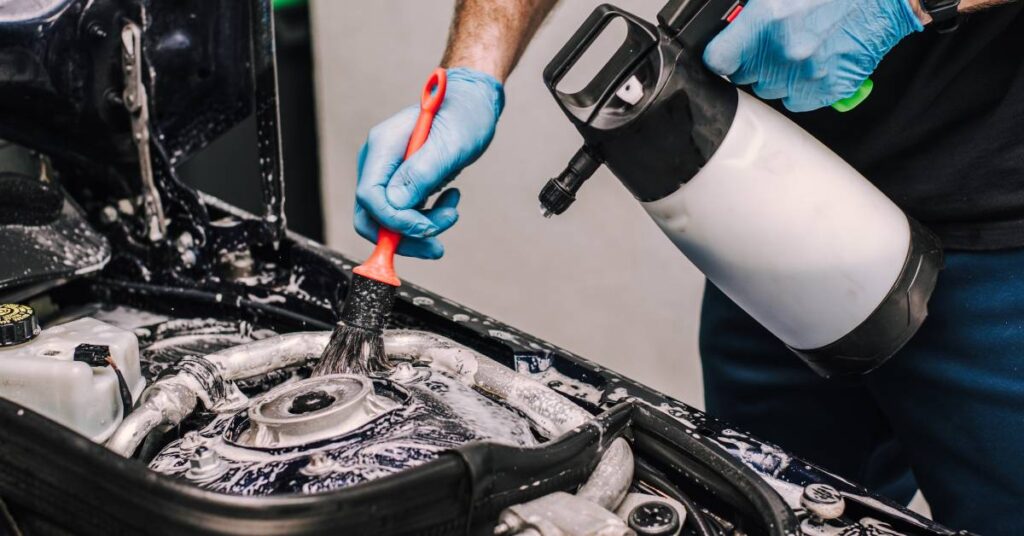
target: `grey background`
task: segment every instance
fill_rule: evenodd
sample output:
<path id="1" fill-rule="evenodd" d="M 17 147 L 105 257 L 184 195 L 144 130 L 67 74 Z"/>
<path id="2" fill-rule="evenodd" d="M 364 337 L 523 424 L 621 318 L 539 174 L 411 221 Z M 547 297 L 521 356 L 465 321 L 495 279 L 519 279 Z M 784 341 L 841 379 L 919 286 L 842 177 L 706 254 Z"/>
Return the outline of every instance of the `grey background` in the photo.
<path id="1" fill-rule="evenodd" d="M 447 252 L 440 262 L 400 259 L 397 267 L 402 277 L 557 344 L 698 407 L 704 407 L 696 339 L 703 277 L 666 239 L 630 195 L 605 169 L 599 172 L 582 190 L 579 200 L 566 215 L 545 221 L 540 215 L 536 196 L 544 182 L 563 168 L 581 141 L 542 84 L 541 69 L 598 3 L 592 1 L 564 0 L 538 33 L 506 87 L 507 104 L 490 150 L 452 184 L 463 190 L 460 222 L 443 237 Z M 357 152 L 369 128 L 417 100 L 424 80 L 441 59 L 454 1 L 450 0 L 378 0 L 366 2 L 323 0 L 312 2 L 320 131 L 320 145 L 327 244 L 351 255 L 364 256 L 371 248 L 353 231 L 351 223 Z M 623 0 L 616 5 L 653 20 L 660 2 Z"/>

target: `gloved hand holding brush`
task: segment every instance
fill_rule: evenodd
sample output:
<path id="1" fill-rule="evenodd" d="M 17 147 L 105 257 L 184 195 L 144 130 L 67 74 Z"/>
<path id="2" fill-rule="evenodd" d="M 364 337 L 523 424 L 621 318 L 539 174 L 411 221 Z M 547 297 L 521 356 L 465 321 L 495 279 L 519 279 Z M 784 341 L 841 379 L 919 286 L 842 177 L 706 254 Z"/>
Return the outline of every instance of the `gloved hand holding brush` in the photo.
<path id="1" fill-rule="evenodd" d="M 737 18 L 707 46 L 703 59 L 710 69 L 739 85 L 752 85 L 754 93 L 766 100 L 781 99 L 788 109 L 795 112 L 808 111 L 824 107 L 852 95 L 874 71 L 884 56 L 905 36 L 924 29 L 908 0 L 751 0 Z"/>
<path id="2" fill-rule="evenodd" d="M 393 306 L 400 280 L 395 272 L 393 263 L 397 248 L 403 241 L 399 233 L 389 228 L 380 228 L 377 233 L 375 250 L 366 261 L 353 269 L 337 324 L 328 343 L 313 370 L 315 376 L 345 373 L 385 372 L 392 367 L 384 350 L 382 334 Z M 408 161 L 425 145 L 433 130 L 435 121 L 447 94 L 448 71 L 437 67 L 429 77 L 423 90 L 417 116 L 407 134 L 401 160 Z M 432 214 L 455 209 L 437 206 Z"/>
<path id="3" fill-rule="evenodd" d="M 454 189 L 443 192 L 430 209 L 419 209 L 428 197 L 440 190 L 458 175 L 461 170 L 475 161 L 489 145 L 504 104 L 503 85 L 489 75 L 472 69 L 458 67 L 448 69 L 447 96 L 435 118 L 430 136 L 422 149 L 403 163 L 403 157 L 419 111 L 419 105 L 405 109 L 372 129 L 360 153 L 354 224 L 358 234 L 375 242 L 379 223 L 403 235 L 397 254 L 430 259 L 440 258 L 445 250 L 437 236 L 455 224 L 458 218 L 456 208 L 459 201 L 459 191 Z"/>

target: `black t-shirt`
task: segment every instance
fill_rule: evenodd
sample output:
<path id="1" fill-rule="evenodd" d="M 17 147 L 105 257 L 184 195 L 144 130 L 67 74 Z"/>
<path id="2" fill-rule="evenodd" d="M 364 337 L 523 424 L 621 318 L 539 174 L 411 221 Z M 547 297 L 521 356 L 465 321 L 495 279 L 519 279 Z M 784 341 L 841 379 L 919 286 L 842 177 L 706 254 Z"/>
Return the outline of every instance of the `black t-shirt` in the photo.
<path id="1" fill-rule="evenodd" d="M 909 214 L 936 232 L 947 248 L 976 250 L 1024 247 L 1024 2 L 1017 2 L 966 15 L 959 30 L 946 36 L 927 29 L 906 38 L 886 57 L 872 77 L 876 85 L 870 97 L 856 109 L 844 114 L 828 109 L 802 114 L 787 114 L 860 171 Z"/>

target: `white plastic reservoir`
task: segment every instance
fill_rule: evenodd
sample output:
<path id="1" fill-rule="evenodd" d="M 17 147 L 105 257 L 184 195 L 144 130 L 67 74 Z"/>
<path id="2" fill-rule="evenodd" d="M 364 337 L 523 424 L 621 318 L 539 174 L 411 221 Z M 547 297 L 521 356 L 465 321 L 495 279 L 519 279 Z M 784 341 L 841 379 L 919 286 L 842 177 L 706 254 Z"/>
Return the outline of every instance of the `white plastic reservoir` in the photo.
<path id="1" fill-rule="evenodd" d="M 101 442 L 108 438 L 122 419 L 123 411 L 116 374 L 111 367 L 92 367 L 82 361 L 74 361 L 75 348 L 81 344 L 109 346 L 110 355 L 125 379 L 135 402 L 146 385 L 140 370 L 138 341 L 134 333 L 91 318 L 83 318 L 46 329 L 33 339 L 19 345 L 0 348 L 0 396 L 16 402 L 57 422 L 97 442 Z"/>

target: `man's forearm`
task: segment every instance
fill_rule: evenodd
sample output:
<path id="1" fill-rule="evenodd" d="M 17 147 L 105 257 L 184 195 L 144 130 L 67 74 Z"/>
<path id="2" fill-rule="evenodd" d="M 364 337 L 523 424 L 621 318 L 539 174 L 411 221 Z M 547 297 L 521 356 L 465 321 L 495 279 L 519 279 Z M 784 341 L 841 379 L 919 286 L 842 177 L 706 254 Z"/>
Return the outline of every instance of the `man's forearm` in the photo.
<path id="1" fill-rule="evenodd" d="M 442 63 L 444 67 L 469 67 L 490 74 L 503 83 L 515 66 L 530 40 L 557 0 L 458 0 L 449 35 L 448 45 Z"/>
<path id="2" fill-rule="evenodd" d="M 1014 2 L 1018 0 L 961 0 L 959 7 L 959 12 L 973 12 L 1000 5 Z M 911 0 L 911 4 L 916 14 L 923 24 L 930 24 L 931 18 L 921 7 L 920 0 Z"/>

